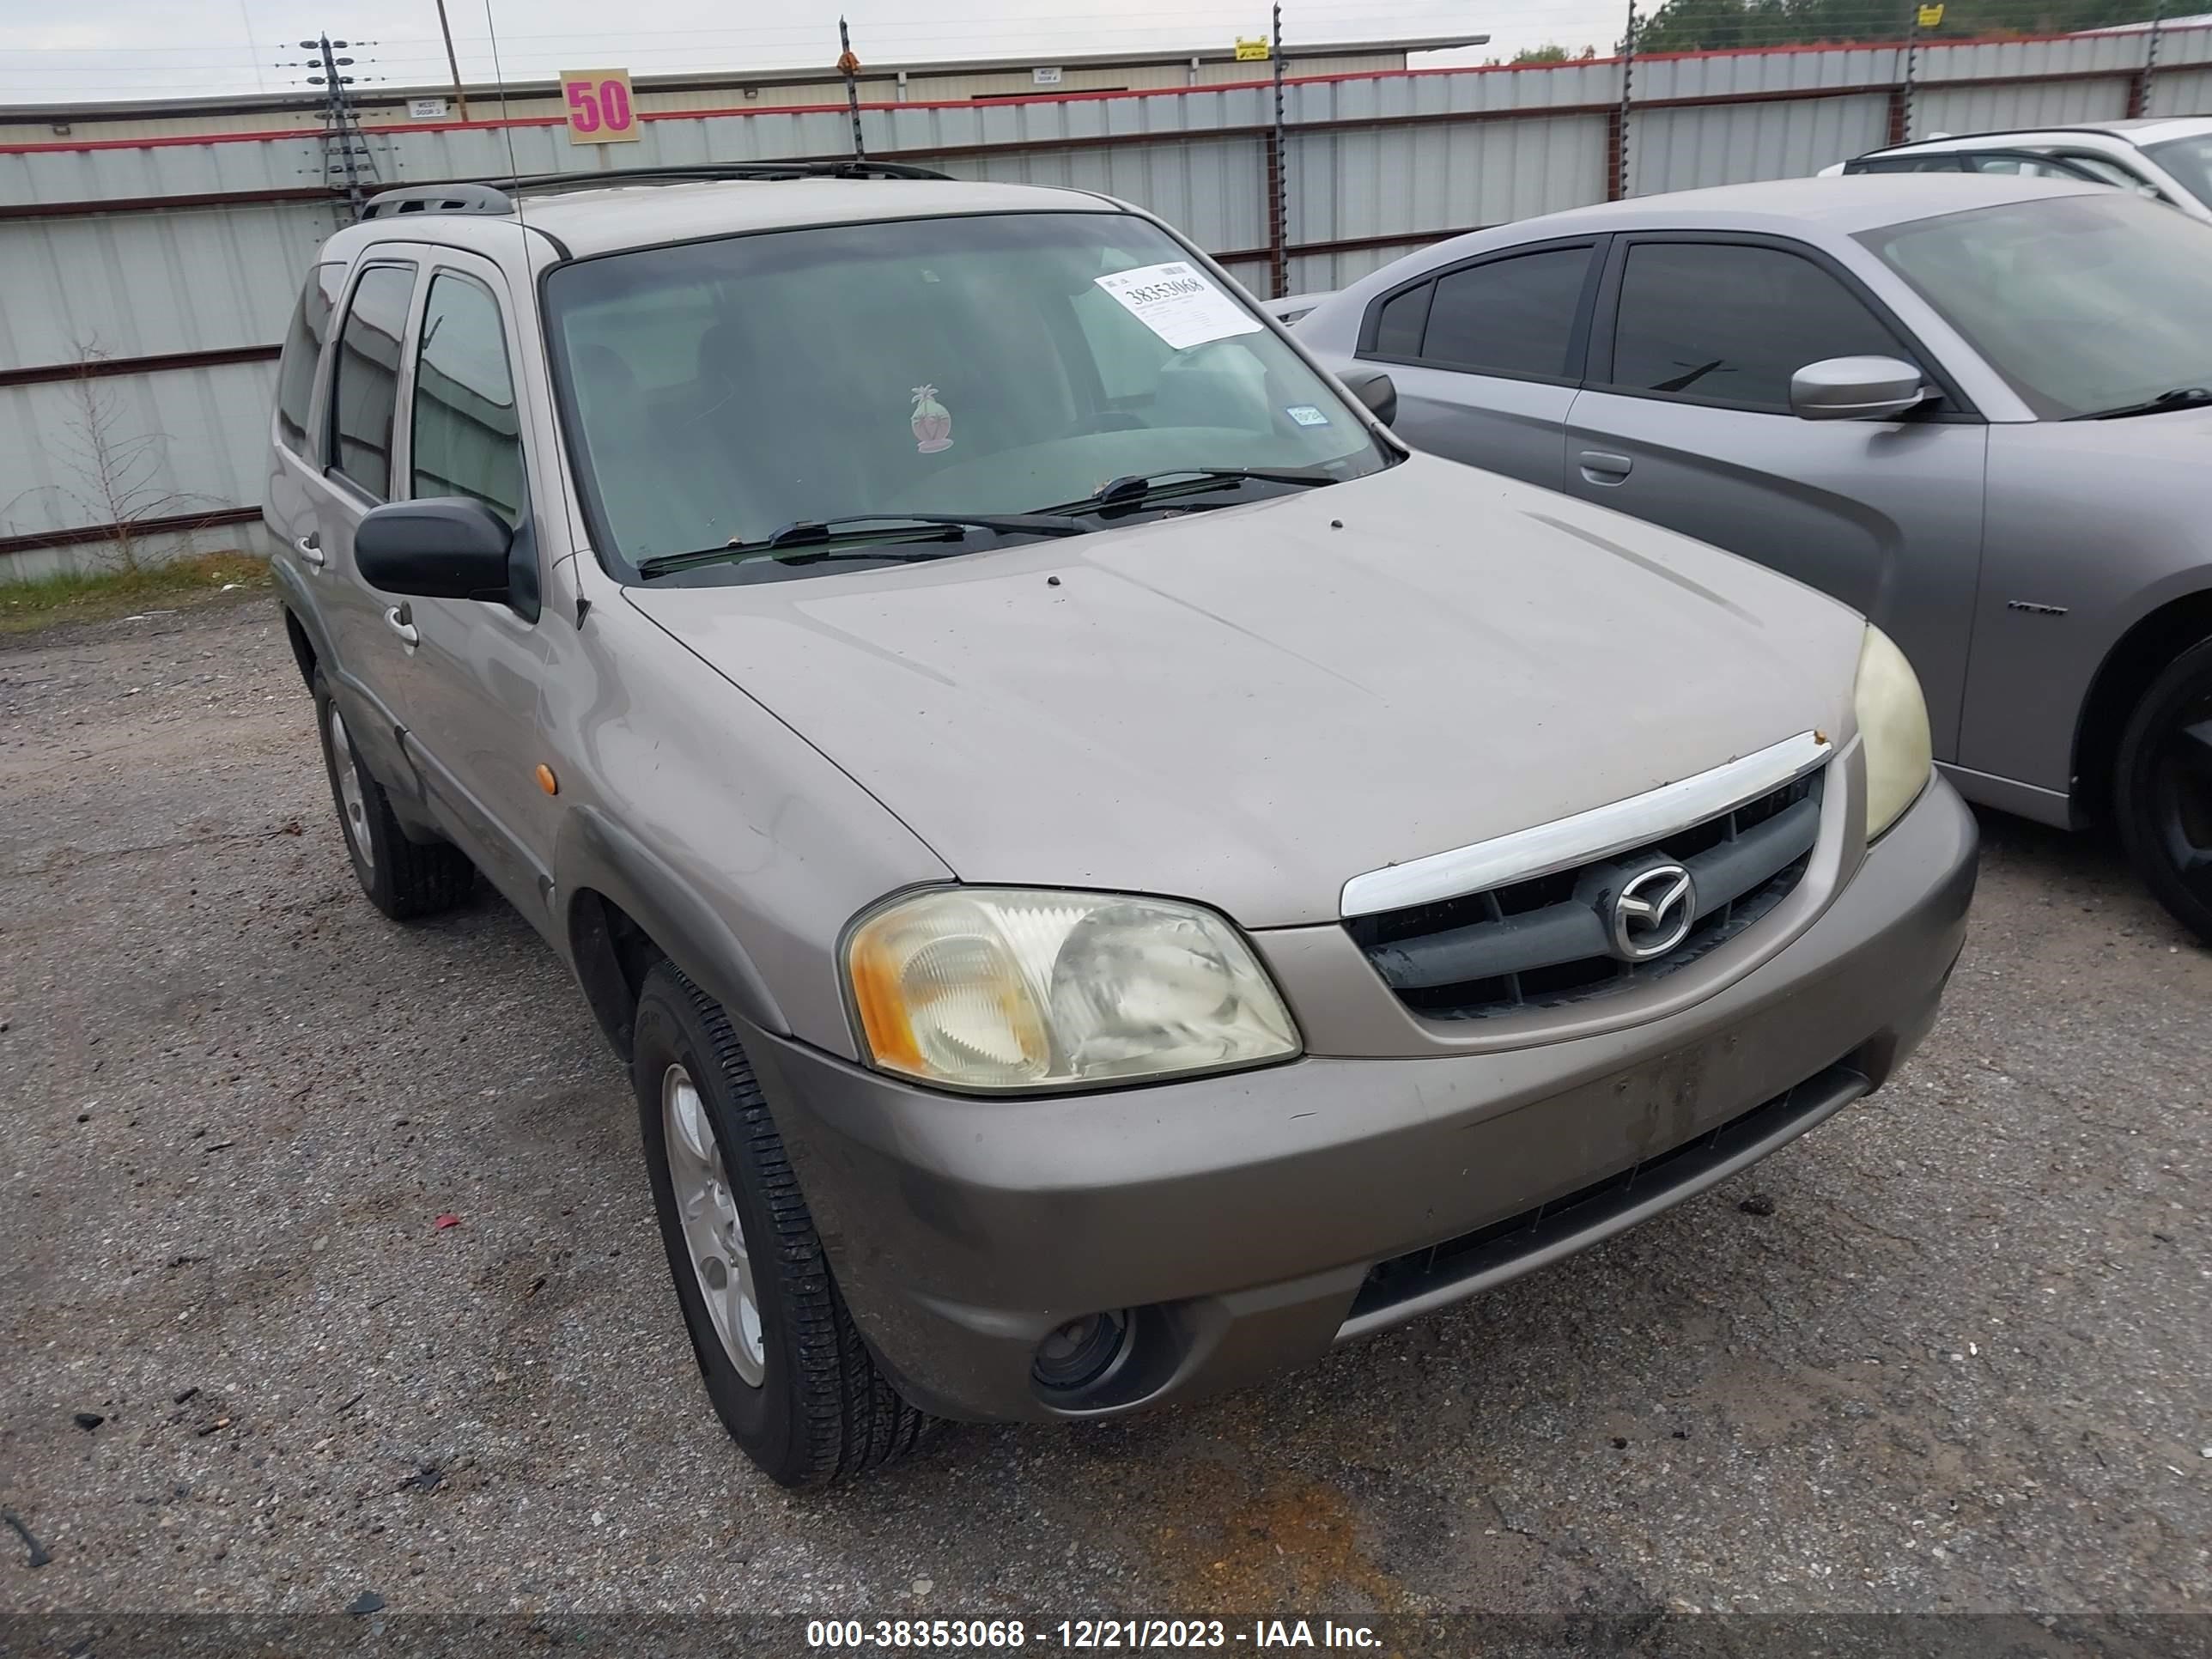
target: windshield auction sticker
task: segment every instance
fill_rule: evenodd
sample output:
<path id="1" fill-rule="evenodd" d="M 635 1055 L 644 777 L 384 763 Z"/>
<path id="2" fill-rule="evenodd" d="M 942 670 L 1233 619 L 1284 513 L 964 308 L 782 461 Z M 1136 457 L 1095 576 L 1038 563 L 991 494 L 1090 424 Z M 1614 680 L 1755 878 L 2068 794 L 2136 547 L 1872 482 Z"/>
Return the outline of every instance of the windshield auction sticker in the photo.
<path id="1" fill-rule="evenodd" d="M 1174 349 L 1182 349 L 1261 329 L 1261 322 L 1200 270 L 1183 262 L 1172 262 L 1097 276 L 1094 283 Z"/>

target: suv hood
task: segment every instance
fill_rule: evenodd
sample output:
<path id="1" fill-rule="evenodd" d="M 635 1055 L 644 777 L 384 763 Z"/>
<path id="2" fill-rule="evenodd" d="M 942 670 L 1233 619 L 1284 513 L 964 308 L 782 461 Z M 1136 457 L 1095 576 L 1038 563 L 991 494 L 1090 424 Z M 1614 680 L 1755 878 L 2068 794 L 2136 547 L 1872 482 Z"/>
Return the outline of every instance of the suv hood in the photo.
<path id="1" fill-rule="evenodd" d="M 1208 902 L 1252 928 L 1331 921 L 1350 877 L 1634 795 L 1814 727 L 1846 735 L 1862 623 L 1839 605 L 1745 561 L 1601 508 L 1431 457 L 1416 456 L 1364 479 L 1091 535 L 927 563 L 737 586 L 625 589 L 629 601 L 787 723 L 883 802 L 966 882 L 1145 891 Z"/>

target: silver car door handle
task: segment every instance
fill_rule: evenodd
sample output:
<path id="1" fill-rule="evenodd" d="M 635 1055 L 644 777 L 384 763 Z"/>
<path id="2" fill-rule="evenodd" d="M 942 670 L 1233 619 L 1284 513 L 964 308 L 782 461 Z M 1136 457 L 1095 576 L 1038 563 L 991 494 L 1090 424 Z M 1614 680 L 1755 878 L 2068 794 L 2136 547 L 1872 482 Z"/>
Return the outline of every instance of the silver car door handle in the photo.
<path id="1" fill-rule="evenodd" d="M 1578 463 L 1584 477 L 1594 483 L 1617 483 L 1624 480 L 1632 470 L 1632 457 L 1613 453 L 1587 450 L 1578 455 Z"/>
<path id="2" fill-rule="evenodd" d="M 405 607 L 391 607 L 385 613 L 386 623 L 398 636 L 404 644 L 411 647 L 419 643 L 419 632 L 411 622 L 410 614 Z"/>
<path id="3" fill-rule="evenodd" d="M 311 533 L 297 538 L 294 544 L 295 550 L 303 561 L 311 567 L 319 568 L 326 564 L 326 556 L 319 547 L 317 533 Z"/>

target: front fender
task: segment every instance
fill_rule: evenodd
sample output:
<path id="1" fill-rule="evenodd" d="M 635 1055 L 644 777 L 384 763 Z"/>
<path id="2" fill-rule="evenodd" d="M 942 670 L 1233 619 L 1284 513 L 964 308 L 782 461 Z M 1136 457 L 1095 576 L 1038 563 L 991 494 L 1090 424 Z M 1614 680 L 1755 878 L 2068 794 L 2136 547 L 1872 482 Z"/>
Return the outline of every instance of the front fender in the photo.
<path id="1" fill-rule="evenodd" d="M 574 964 L 591 993 L 586 953 L 577 948 L 579 900 L 591 893 L 620 908 L 685 974 L 725 1007 L 761 1030 L 787 1036 L 791 1026 L 745 948 L 706 896 L 695 890 L 678 872 L 600 809 L 586 805 L 563 819 L 556 849 L 557 890 L 568 896 L 567 939 Z M 621 1049 L 625 1041 L 595 993 L 592 999 L 609 1036 Z"/>

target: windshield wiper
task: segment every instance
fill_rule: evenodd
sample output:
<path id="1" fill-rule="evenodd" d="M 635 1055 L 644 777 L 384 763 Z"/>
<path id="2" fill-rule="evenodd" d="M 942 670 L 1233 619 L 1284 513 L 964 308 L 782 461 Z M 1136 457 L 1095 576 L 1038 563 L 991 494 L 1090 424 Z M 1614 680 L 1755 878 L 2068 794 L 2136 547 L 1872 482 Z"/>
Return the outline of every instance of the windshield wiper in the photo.
<path id="1" fill-rule="evenodd" d="M 792 564 L 812 562 L 837 556 L 912 561 L 948 556 L 952 547 L 905 552 L 848 552 L 884 544 L 964 541 L 971 529 L 1007 535 L 1064 536 L 1085 533 L 1094 527 L 1065 516 L 1040 514 L 994 515 L 898 514 L 856 514 L 827 520 L 793 521 L 758 540 L 650 558 L 639 564 L 640 574 L 648 579 L 713 564 L 765 557 Z"/>
<path id="2" fill-rule="evenodd" d="M 2071 417 L 2077 419 L 2106 419 L 2122 418 L 2212 404 L 2212 388 L 2195 386 L 2171 389 L 2142 402 Z"/>
<path id="3" fill-rule="evenodd" d="M 1146 474 L 1130 474 L 1112 478 L 1091 496 L 1045 510 L 1055 514 L 1091 512 L 1109 508 L 1138 507 L 1157 501 L 1255 482 L 1275 483 L 1296 486 L 1316 486 L 1340 482 L 1335 473 L 1312 468 L 1181 467 Z"/>

